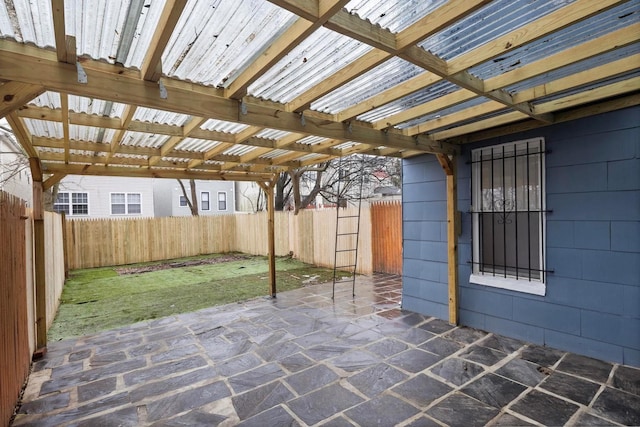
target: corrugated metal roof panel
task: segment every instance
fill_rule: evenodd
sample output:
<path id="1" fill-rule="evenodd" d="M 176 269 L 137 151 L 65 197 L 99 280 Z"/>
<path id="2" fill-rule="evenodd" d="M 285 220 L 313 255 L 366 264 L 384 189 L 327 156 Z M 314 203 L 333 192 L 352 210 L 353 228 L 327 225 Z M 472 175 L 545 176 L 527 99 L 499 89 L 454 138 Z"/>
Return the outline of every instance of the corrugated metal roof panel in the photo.
<path id="1" fill-rule="evenodd" d="M 548 72 L 533 78 L 505 88 L 509 93 L 515 93 L 521 90 L 537 86 L 587 70 L 610 63 L 614 61 L 628 57 L 632 55 L 640 53 L 640 42 L 635 44 L 585 60 L 581 61 L 559 69 Z"/>
<path id="2" fill-rule="evenodd" d="M 357 117 L 358 120 L 370 122 L 374 122 L 385 118 L 413 107 L 438 98 L 445 95 L 459 90 L 457 86 L 446 81 L 444 81 L 428 87 L 420 91 L 378 108 L 363 114 Z"/>
<path id="3" fill-rule="evenodd" d="M 237 123 L 228 122 L 214 119 L 209 119 L 200 127 L 206 130 L 222 132 L 234 134 L 238 133 L 244 130 L 249 127 L 248 125 Z"/>
<path id="4" fill-rule="evenodd" d="M 315 145 L 329 140 L 329 138 L 320 137 L 314 136 L 307 136 L 295 142 L 299 144 L 311 145 Z"/>
<path id="5" fill-rule="evenodd" d="M 32 43 L 40 47 L 55 47 L 55 40 L 52 21 L 48 19 L 52 14 L 50 0 L 12 0 L 14 1 L 0 3 L 0 37 L 14 39 L 19 42 Z"/>
<path id="6" fill-rule="evenodd" d="M 290 134 L 290 132 L 277 130 L 273 129 L 264 129 L 256 134 L 255 136 L 257 137 L 276 140 L 284 137 Z"/>
<path id="7" fill-rule="evenodd" d="M 134 114 L 133 119 L 146 122 L 166 124 L 178 126 L 182 126 L 190 119 L 189 115 L 175 113 L 162 110 L 157 110 L 148 108 L 138 107 Z"/>
<path id="8" fill-rule="evenodd" d="M 175 150 L 183 151 L 198 152 L 205 152 L 219 145 L 221 143 L 217 141 L 206 140 L 191 138 L 186 138 L 178 144 L 175 148 Z"/>
<path id="9" fill-rule="evenodd" d="M 240 145 L 236 145 L 229 148 L 222 153 L 222 154 L 227 155 L 234 155 L 239 156 L 250 153 L 256 149 L 256 147 L 252 146 Z"/>
<path id="10" fill-rule="evenodd" d="M 372 49 L 371 47 L 355 40 L 322 27 L 317 30 L 300 44 L 249 87 L 249 93 L 254 96 L 284 103 L 289 102 L 327 78 Z"/>
<path id="11" fill-rule="evenodd" d="M 170 137 L 165 135 L 150 134 L 130 131 L 126 131 L 124 135 L 121 144 L 124 145 L 146 147 L 160 148 Z"/>
<path id="12" fill-rule="evenodd" d="M 430 120 L 436 119 L 451 114 L 455 113 L 464 109 L 472 107 L 487 102 L 487 99 L 483 97 L 478 97 L 460 104 L 423 116 L 417 118 L 409 121 L 398 124 L 396 127 L 400 129 L 408 128 L 419 124 L 428 122 Z"/>
<path id="13" fill-rule="evenodd" d="M 446 2 L 446 0 L 378 0 L 374 1 L 370 0 L 352 0 L 345 7 L 350 13 L 355 14 L 395 33 L 402 31 Z"/>
<path id="14" fill-rule="evenodd" d="M 69 127 L 69 136 L 71 140 L 84 141 L 92 141 L 106 143 L 110 143 L 112 140 L 117 130 L 111 129 L 103 129 L 99 128 L 76 125 L 71 124 Z"/>
<path id="15" fill-rule="evenodd" d="M 314 153 L 310 153 L 310 154 L 305 155 L 295 160 L 302 162 L 318 159 L 324 156 L 323 154 Z"/>
<path id="16" fill-rule="evenodd" d="M 164 72 L 169 76 L 213 86 L 220 86 L 229 78 L 245 67 L 247 61 L 259 54 L 268 46 L 281 29 L 290 25 L 295 19 L 291 13 L 266 1 L 250 0 L 241 1 L 231 0 L 221 0 L 203 1 L 189 0 L 163 55 Z"/>
<path id="17" fill-rule="evenodd" d="M 260 156 L 262 158 L 272 159 L 290 153 L 289 151 L 280 149 L 276 149 L 266 153 Z"/>
<path id="18" fill-rule="evenodd" d="M 60 97 L 59 93 L 55 92 L 49 92 L 47 91 L 30 101 L 28 105 L 35 105 L 39 107 L 44 107 L 54 109 L 60 109 L 61 107 Z"/>
<path id="19" fill-rule="evenodd" d="M 393 58 L 350 82 L 319 99 L 311 104 L 311 108 L 315 110 L 331 114 L 335 114 L 347 108 L 355 105 L 373 96 L 382 91 L 397 85 L 425 71 L 423 69 L 399 58 Z"/>
<path id="20" fill-rule="evenodd" d="M 496 0 L 488 4 L 472 14 L 451 26 L 428 38 L 419 44 L 424 49 L 446 60 L 454 58 L 507 33 L 511 32 L 576 0 L 533 1 L 529 0 Z"/>
<path id="21" fill-rule="evenodd" d="M 41 120 L 29 119 L 23 119 L 29 132 L 34 136 L 39 137 L 54 138 L 58 139 L 63 138 L 63 131 L 61 123 L 57 122 L 45 121 Z"/>
<path id="22" fill-rule="evenodd" d="M 533 105 L 543 104 L 543 103 L 562 98 L 582 92 L 587 92 L 593 89 L 619 82 L 632 78 L 636 78 L 640 76 L 640 69 L 635 70 L 635 71 L 618 76 L 595 83 L 580 86 L 575 88 L 539 98 L 532 102 Z"/>
<path id="23" fill-rule="evenodd" d="M 639 21 L 640 0 L 633 0 L 618 6 L 545 37 L 500 56 L 471 69 L 471 73 L 483 79 L 487 79 L 526 65 L 558 52 L 565 50 L 585 42 L 635 23 Z"/>
<path id="24" fill-rule="evenodd" d="M 103 116 L 116 117 L 122 117 L 126 104 L 116 103 L 95 98 L 79 97 L 80 96 L 69 95 L 69 110 L 77 112 Z"/>

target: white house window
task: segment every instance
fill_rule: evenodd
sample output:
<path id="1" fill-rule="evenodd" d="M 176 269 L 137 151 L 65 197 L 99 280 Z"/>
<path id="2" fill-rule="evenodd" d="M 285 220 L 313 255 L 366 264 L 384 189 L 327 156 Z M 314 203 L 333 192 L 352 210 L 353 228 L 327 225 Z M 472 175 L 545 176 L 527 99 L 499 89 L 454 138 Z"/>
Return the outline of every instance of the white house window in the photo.
<path id="1" fill-rule="evenodd" d="M 141 193 L 111 193 L 111 215 L 134 215 L 141 214 Z"/>
<path id="2" fill-rule="evenodd" d="M 473 150 L 472 157 L 473 271 L 469 282 L 541 295 L 545 295 L 544 240 L 545 218 L 544 177 L 544 139 L 537 138 Z"/>
<path id="3" fill-rule="evenodd" d="M 182 207 L 186 207 L 188 206 L 187 202 L 187 198 L 183 195 L 180 195 L 179 198 L 179 206 Z"/>
<path id="4" fill-rule="evenodd" d="M 88 215 L 88 193 L 80 192 L 59 192 L 53 207 L 54 211 L 67 214 L 68 215 Z"/>
<path id="5" fill-rule="evenodd" d="M 208 192 L 202 192 L 201 195 L 201 210 L 205 211 L 209 211 L 210 209 L 210 197 L 209 199 L 210 193 Z"/>
<path id="6" fill-rule="evenodd" d="M 218 192 L 218 210 L 221 211 L 226 211 L 227 209 L 227 201 L 226 192 Z"/>

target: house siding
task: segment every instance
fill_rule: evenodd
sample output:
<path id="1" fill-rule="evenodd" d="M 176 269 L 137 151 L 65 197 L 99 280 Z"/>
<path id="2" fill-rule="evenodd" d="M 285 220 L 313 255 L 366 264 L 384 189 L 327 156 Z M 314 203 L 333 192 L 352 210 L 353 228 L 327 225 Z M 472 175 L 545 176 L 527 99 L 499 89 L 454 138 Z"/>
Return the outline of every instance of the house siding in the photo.
<path id="1" fill-rule="evenodd" d="M 462 218 L 459 239 L 459 307 L 461 324 L 610 361 L 640 366 L 640 108 L 636 107 L 464 146 L 458 161 L 458 205 Z M 547 275 L 546 296 L 538 296 L 478 285 L 469 283 L 471 252 L 470 178 L 471 166 L 468 161 L 473 148 L 544 136 L 547 153 L 545 158 L 546 194 L 547 217 L 545 255 L 547 269 L 554 271 Z M 446 232 L 445 176 L 434 156 L 427 155 L 404 160 L 404 271 L 403 308 L 447 319 Z"/>
<path id="2" fill-rule="evenodd" d="M 235 205 L 234 182 L 226 181 L 202 180 L 196 180 L 195 183 L 198 200 L 197 202 L 199 215 L 203 216 L 235 213 Z M 157 217 L 175 216 L 189 216 L 193 214 L 188 206 L 180 206 L 179 201 L 180 197 L 183 193 L 182 189 L 176 179 L 153 179 L 153 190 L 155 210 Z M 201 192 L 209 192 L 209 196 L 210 210 L 203 210 L 201 203 Z M 218 210 L 218 192 L 226 192 L 226 210 Z M 190 184 L 188 180 L 183 180 L 189 198 L 191 197 Z"/>
<path id="3" fill-rule="evenodd" d="M 62 180 L 59 187 L 59 192 L 83 192 L 88 194 L 88 215 L 73 215 L 72 218 L 117 218 L 150 217 L 154 217 L 153 194 L 151 179 L 141 178 L 114 177 L 80 176 L 69 176 Z M 141 196 L 141 214 L 111 214 L 111 193 L 139 193 Z"/>

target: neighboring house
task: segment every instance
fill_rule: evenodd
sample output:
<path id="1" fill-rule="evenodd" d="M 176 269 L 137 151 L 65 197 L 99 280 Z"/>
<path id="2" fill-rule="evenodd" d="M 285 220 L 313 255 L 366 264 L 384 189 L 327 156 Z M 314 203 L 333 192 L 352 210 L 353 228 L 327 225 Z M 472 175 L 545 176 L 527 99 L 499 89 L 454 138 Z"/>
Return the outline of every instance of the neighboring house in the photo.
<path id="1" fill-rule="evenodd" d="M 153 189 L 152 180 L 147 178 L 104 177 L 84 176 L 67 176 L 60 183 L 56 201 L 53 209 L 58 212 L 63 212 L 71 218 L 115 218 L 138 217 L 154 217 Z"/>
<path id="2" fill-rule="evenodd" d="M 26 201 L 28 206 L 31 206 L 32 196 L 32 187 L 31 174 L 28 161 L 21 148 L 14 138 L 12 133 L 0 127 L 0 190 L 18 197 Z"/>
<path id="3" fill-rule="evenodd" d="M 461 324 L 548 346 L 630 365 L 640 366 L 640 106 L 465 145 L 457 162 L 458 211 L 461 215 L 461 230 L 458 238 L 459 316 Z M 445 174 L 434 156 L 424 155 L 404 160 L 403 181 L 404 282 L 402 304 L 404 309 L 448 319 L 447 218 Z"/>
<path id="4" fill-rule="evenodd" d="M 228 181 L 200 180 L 195 180 L 198 210 L 199 215 L 209 215 L 228 214 L 235 213 L 235 199 L 234 182 Z M 159 217 L 176 216 L 188 216 L 192 214 L 180 185 L 176 179 L 153 179 L 153 202 L 155 210 L 155 216 Z M 188 197 L 191 198 L 190 180 L 182 180 Z"/>

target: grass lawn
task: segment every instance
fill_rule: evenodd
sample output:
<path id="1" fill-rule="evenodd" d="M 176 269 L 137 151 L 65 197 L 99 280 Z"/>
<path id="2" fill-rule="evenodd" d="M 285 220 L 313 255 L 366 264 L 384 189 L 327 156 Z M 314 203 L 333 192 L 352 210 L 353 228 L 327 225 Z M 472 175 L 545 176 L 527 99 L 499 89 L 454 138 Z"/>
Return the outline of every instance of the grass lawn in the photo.
<path id="1" fill-rule="evenodd" d="M 159 269 L 167 266 L 167 262 L 134 265 L 127 268 L 144 266 L 153 271 L 130 274 L 119 274 L 120 267 L 97 268 L 71 271 L 63 291 L 60 307 L 49 333 L 49 340 L 55 341 L 76 336 L 88 335 L 99 331 L 127 325 L 140 321 L 193 311 L 204 308 L 268 295 L 268 267 L 266 257 L 235 254 L 230 261 L 228 256 L 221 254 L 170 261 L 192 264 L 218 257 L 225 257 L 212 264 L 189 265 L 177 268 Z M 315 283 L 329 282 L 332 278 L 332 270 L 315 267 L 287 257 L 276 259 L 277 283 L 278 292 L 299 288 L 310 279 Z M 245 259 L 234 260 L 237 256 Z"/>

